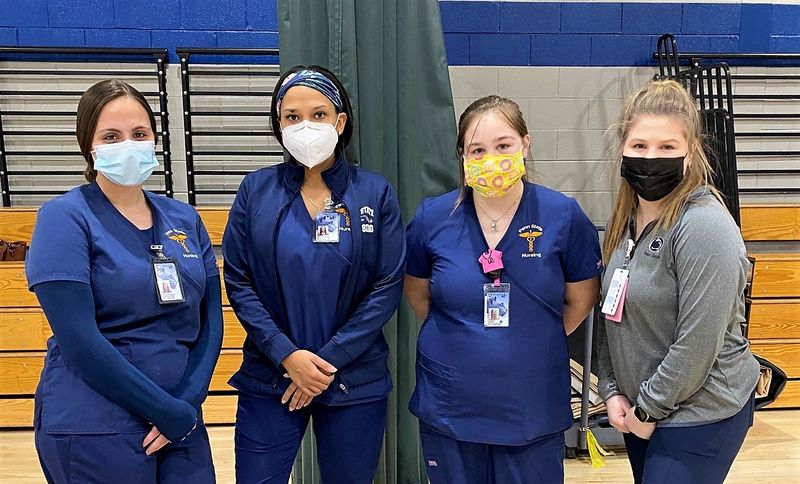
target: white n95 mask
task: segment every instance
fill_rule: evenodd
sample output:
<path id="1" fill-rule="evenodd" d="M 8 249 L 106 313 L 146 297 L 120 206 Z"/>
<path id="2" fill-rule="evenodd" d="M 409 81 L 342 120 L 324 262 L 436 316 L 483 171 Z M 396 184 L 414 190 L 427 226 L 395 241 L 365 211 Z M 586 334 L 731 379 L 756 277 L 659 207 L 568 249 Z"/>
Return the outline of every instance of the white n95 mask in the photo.
<path id="1" fill-rule="evenodd" d="M 313 168 L 328 159 L 334 152 L 339 136 L 333 124 L 305 121 L 282 129 L 283 143 L 285 147 L 294 158 L 308 168 Z"/>

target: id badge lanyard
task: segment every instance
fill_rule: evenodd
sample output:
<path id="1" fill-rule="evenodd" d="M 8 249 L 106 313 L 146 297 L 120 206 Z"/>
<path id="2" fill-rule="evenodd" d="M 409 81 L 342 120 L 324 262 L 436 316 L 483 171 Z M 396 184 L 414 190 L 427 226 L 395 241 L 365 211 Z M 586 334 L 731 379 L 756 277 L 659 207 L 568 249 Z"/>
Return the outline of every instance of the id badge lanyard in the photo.
<path id="1" fill-rule="evenodd" d="M 478 259 L 482 269 L 483 273 L 494 281 L 483 285 L 483 301 L 484 309 L 483 313 L 484 327 L 489 328 L 498 328 L 509 327 L 510 319 L 510 284 L 506 283 L 502 283 L 500 278 L 503 271 L 502 252 L 493 249 L 489 249 L 481 255 Z"/>
<path id="2" fill-rule="evenodd" d="M 617 323 L 621 323 L 623 309 L 629 282 L 629 271 L 628 266 L 634 255 L 636 248 L 641 240 L 645 238 L 652 230 L 656 222 L 655 220 L 650 222 L 644 229 L 638 240 L 634 241 L 635 231 L 635 224 L 633 219 L 629 224 L 629 233 L 630 237 L 626 240 L 626 252 L 622 267 L 615 270 L 601 309 L 606 319 Z"/>
<path id="3" fill-rule="evenodd" d="M 153 220 L 152 242 L 150 246 L 150 251 L 154 254 L 151 258 L 151 262 L 156 290 L 160 304 L 171 304 L 184 302 L 185 298 L 178 266 L 176 259 L 166 256 L 163 251 L 163 245 L 159 243 L 158 237 L 161 232 L 158 215 L 152 204 L 151 209 Z"/>

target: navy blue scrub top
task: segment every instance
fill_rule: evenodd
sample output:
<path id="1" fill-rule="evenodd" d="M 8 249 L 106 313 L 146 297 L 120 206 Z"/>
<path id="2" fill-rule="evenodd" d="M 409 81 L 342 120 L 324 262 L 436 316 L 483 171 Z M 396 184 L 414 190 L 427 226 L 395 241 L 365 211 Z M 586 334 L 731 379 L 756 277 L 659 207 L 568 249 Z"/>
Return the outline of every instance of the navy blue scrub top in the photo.
<path id="1" fill-rule="evenodd" d="M 78 187 L 46 203 L 39 211 L 30 253 L 26 262 L 26 273 L 29 287 L 52 281 L 73 281 L 90 284 L 96 309 L 96 321 L 100 331 L 124 357 L 167 393 L 176 388 L 183 376 L 190 348 L 197 339 L 200 328 L 200 304 L 205 292 L 206 278 L 218 275 L 216 260 L 209 237 L 195 209 L 185 203 L 144 191 L 153 213 L 153 231 L 140 230 L 117 211 L 96 184 L 92 183 Z M 41 418 L 46 430 L 83 433 L 149 430 L 148 423 L 97 393 L 67 367 L 54 337 L 49 339 L 45 366 L 37 393 L 42 398 Z M 166 256 L 176 259 L 186 302 L 161 305 L 158 300 L 151 262 L 154 237 Z"/>
<path id="2" fill-rule="evenodd" d="M 417 352 L 417 383 L 410 405 L 411 411 L 425 424 L 457 440 L 505 445 L 523 445 L 546 435 L 566 430 L 572 423 L 569 357 L 563 322 L 565 283 L 579 282 L 600 275 L 602 264 L 597 231 L 575 200 L 555 191 L 526 182 L 520 203 L 507 231 L 496 248 L 503 253 L 504 267 L 500 282 L 510 283 L 510 322 L 508 328 L 485 328 L 483 321 L 483 285 L 492 282 L 483 273 L 477 259 L 488 248 L 478 221 L 471 193 L 454 209 L 458 191 L 423 201 L 407 230 L 408 253 L 407 272 L 410 276 L 428 279 L 431 297 L 430 311 L 420 331 Z"/>
<path id="3" fill-rule="evenodd" d="M 293 201 L 279 226 L 276 248 L 276 259 L 279 282 L 282 288 L 283 301 L 289 320 L 289 335 L 297 346 L 316 353 L 333 337 L 337 330 L 335 315 L 351 264 L 352 248 L 350 217 L 341 203 L 336 206 L 340 212 L 340 231 L 338 243 L 314 243 L 315 220 L 311 218 L 302 198 L 298 196 Z"/>

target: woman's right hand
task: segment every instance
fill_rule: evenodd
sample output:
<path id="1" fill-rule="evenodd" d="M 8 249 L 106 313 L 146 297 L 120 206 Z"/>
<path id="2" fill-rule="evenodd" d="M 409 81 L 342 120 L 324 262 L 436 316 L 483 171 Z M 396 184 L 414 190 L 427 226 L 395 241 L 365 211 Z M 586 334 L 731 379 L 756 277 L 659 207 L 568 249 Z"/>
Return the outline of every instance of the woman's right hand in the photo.
<path id="1" fill-rule="evenodd" d="M 333 375 L 337 370 L 335 367 L 317 355 L 307 350 L 297 350 L 292 353 L 282 361 L 282 365 L 287 371 L 289 378 L 305 393 L 312 396 L 317 396 L 327 389 L 333 380 Z"/>
<path id="2" fill-rule="evenodd" d="M 171 406 L 151 422 L 152 427 L 151 430 L 142 442 L 142 446 L 146 451 L 147 455 L 151 455 L 159 450 L 171 442 L 177 442 L 189 436 L 196 428 L 198 421 L 198 412 L 193 405 L 183 400 L 176 398 L 172 398 L 173 405 Z"/>
<path id="3" fill-rule="evenodd" d="M 150 456 L 171 442 L 159 431 L 157 427 L 153 426 L 151 430 L 143 441 L 142 446 L 145 450 L 146 455 Z"/>
<path id="4" fill-rule="evenodd" d="M 175 399 L 178 403 L 179 411 L 175 418 L 170 421 L 170 431 L 172 435 L 163 434 L 155 424 L 143 441 L 142 446 L 145 449 L 146 455 L 150 456 L 172 442 L 181 441 L 186 438 L 196 429 L 197 423 L 197 412 L 191 404 L 179 399 Z M 183 424 L 182 428 L 177 426 Z"/>
<path id="5" fill-rule="evenodd" d="M 627 397 L 623 395 L 614 395 L 605 401 L 606 404 L 609 421 L 614 428 L 623 433 L 629 433 L 630 430 L 624 421 L 626 415 L 632 406 Z"/>

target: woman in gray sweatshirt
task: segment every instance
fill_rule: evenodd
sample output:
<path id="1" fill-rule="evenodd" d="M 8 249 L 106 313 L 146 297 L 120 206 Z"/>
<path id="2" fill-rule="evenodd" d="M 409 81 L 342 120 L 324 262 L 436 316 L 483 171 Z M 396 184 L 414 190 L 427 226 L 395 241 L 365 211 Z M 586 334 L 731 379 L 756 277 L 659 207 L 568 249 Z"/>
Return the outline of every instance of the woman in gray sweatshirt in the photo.
<path id="1" fill-rule="evenodd" d="M 653 81 L 627 101 L 617 129 L 617 156 L 622 160 L 620 185 L 604 242 L 603 319 L 598 343 L 600 387 L 612 425 L 623 433 L 636 483 L 722 483 L 752 423 L 754 390 L 760 369 L 739 326 L 744 320 L 744 292 L 748 262 L 739 229 L 721 202 L 721 195 L 710 183 L 710 167 L 700 142 L 701 120 L 691 95 L 675 81 Z"/>

